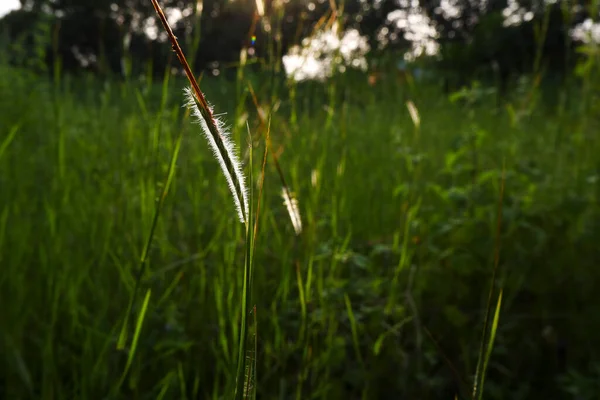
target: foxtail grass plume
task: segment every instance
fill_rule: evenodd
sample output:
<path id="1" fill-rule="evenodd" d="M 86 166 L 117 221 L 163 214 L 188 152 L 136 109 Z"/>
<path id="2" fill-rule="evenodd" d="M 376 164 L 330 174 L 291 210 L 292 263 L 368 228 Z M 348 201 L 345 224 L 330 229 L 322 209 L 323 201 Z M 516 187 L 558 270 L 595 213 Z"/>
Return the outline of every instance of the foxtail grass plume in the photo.
<path id="1" fill-rule="evenodd" d="M 228 133 L 224 128 L 222 121 L 216 116 L 201 90 L 195 77 L 161 7 L 157 0 L 150 0 L 166 32 L 174 52 L 183 67 L 191 87 L 185 89 L 187 106 L 200 125 L 203 133 L 220 165 L 228 183 L 237 211 L 239 219 L 246 225 L 246 254 L 242 292 L 242 310 L 240 326 L 238 357 L 234 396 L 234 400 L 242 400 L 252 389 L 254 397 L 256 393 L 253 386 L 247 385 L 244 391 L 244 384 L 251 381 L 245 381 L 244 376 L 246 361 L 246 343 L 248 332 L 247 312 L 252 299 L 252 288 L 254 237 L 257 231 L 253 228 L 249 208 L 248 195 L 241 166 Z M 202 7 L 199 0 L 196 7 Z M 256 332 L 256 318 L 255 320 L 254 332 Z M 252 174 L 249 179 L 252 183 Z"/>
<path id="2" fill-rule="evenodd" d="M 170 26 L 164 13 L 157 0 L 150 0 L 166 32 L 172 47 L 183 67 L 191 87 L 185 90 L 187 101 L 187 105 L 198 120 L 214 154 L 217 159 L 226 178 L 233 196 L 239 218 L 245 224 L 249 223 L 247 192 L 241 167 L 227 132 L 223 128 L 223 123 L 214 114 L 199 86 L 173 31 Z M 197 2 L 197 7 L 201 6 L 201 2 Z"/>
<path id="3" fill-rule="evenodd" d="M 411 119 L 416 128 L 420 128 L 420 118 L 418 110 L 414 103 L 410 100 L 405 103 L 409 112 Z"/>
<path id="4" fill-rule="evenodd" d="M 206 115 L 202 106 L 195 97 L 193 88 L 188 87 L 184 90 L 187 100 L 186 105 L 190 110 L 200 125 L 203 133 L 220 165 L 231 191 L 239 218 L 242 223 L 246 223 L 248 214 L 248 208 L 247 190 L 245 184 L 245 179 L 242 170 L 241 164 L 236 153 L 234 144 L 231 142 L 229 132 L 227 132 L 221 119 L 215 117 L 210 106 L 210 114 Z"/>
<path id="5" fill-rule="evenodd" d="M 316 188 L 318 184 L 319 180 L 319 171 L 316 169 L 311 171 L 311 182 L 312 186 Z"/>
<path id="6" fill-rule="evenodd" d="M 285 186 L 282 190 L 282 195 L 284 202 L 292 223 L 296 235 L 299 235 L 302 231 L 302 222 L 298 206 L 297 200 L 292 193 L 289 192 Z"/>
<path id="7" fill-rule="evenodd" d="M 256 4 L 257 12 L 260 17 L 263 17 L 265 13 L 265 9 L 264 4 L 262 0 L 256 0 Z"/>

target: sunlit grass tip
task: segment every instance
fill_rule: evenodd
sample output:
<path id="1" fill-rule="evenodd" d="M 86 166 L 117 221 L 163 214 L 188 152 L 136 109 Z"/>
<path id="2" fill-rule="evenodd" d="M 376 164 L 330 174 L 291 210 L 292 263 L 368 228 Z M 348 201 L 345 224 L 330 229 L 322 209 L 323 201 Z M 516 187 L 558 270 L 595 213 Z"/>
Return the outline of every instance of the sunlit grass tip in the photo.
<path id="1" fill-rule="evenodd" d="M 405 103 L 409 112 L 411 119 L 415 127 L 419 129 L 421 121 L 420 119 L 419 112 L 417 108 L 414 103 L 410 100 Z"/>
<path id="2" fill-rule="evenodd" d="M 302 231 L 302 222 L 301 217 L 298 206 L 298 202 L 293 193 L 290 193 L 284 185 L 281 194 L 286 208 L 291 220 L 296 235 L 299 235 Z"/>
<path id="3" fill-rule="evenodd" d="M 234 200 L 239 219 L 242 223 L 246 223 L 249 210 L 248 203 L 248 195 L 241 163 L 239 160 L 234 143 L 230 139 L 230 134 L 227 130 L 222 120 L 214 115 L 210 106 L 210 113 L 204 113 L 202 108 L 195 96 L 193 88 L 188 87 L 184 89 L 186 100 L 186 105 L 200 124 L 202 131 L 219 163 L 227 181 Z M 212 120 L 207 122 L 207 117 L 205 114 Z"/>

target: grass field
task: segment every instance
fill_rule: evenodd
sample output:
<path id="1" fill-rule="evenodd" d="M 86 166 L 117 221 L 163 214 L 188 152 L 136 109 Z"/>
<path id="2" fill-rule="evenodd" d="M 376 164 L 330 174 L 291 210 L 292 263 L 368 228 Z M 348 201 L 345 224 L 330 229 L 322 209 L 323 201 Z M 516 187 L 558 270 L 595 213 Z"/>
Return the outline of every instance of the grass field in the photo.
<path id="1" fill-rule="evenodd" d="M 268 159 L 255 254 L 254 296 L 258 326 L 257 379 L 253 382 L 261 399 L 448 399 L 468 397 L 476 365 L 495 254 L 499 250 L 498 285 L 504 288 L 501 315 L 485 388 L 486 399 L 594 399 L 600 391 L 600 319 L 597 283 L 600 278 L 600 107 L 596 95 L 574 84 L 567 90 L 524 83 L 499 104 L 495 95 L 474 89 L 453 103 L 434 83 L 403 84 L 391 78 L 370 87 L 366 75 L 350 73 L 320 83 L 291 84 L 248 72 L 233 79 L 205 76 L 200 84 L 217 113 L 224 113 L 238 147 L 248 147 L 247 122 L 253 137 L 254 181 L 258 183 L 270 109 L 270 134 L 285 180 L 297 198 L 304 230 L 297 236 L 281 197 L 282 186 L 272 160 Z M 244 236 L 226 183 L 202 137 L 183 106 L 183 79 L 170 76 L 158 83 L 105 81 L 87 76 L 52 81 L 3 66 L 0 77 L 0 399 L 225 399 L 234 383 L 244 259 Z M 172 185 L 161 213 L 134 315 L 145 314 L 131 368 L 121 388 L 116 391 L 130 353 L 115 347 L 134 286 L 140 259 L 178 135 L 183 140 Z M 417 108 L 419 119 L 410 116 L 407 100 Z M 500 202 L 502 214 L 499 239 L 497 224 Z"/>

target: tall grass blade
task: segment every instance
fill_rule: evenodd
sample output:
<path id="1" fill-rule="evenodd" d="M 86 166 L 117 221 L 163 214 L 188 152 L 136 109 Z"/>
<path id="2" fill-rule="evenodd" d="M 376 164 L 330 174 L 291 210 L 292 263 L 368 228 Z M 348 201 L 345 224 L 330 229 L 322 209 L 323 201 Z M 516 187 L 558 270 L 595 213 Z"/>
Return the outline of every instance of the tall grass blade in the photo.
<path id="1" fill-rule="evenodd" d="M 360 350 L 358 326 L 355 318 L 350 299 L 347 293 L 345 293 L 344 297 L 347 313 L 350 323 L 353 343 L 355 352 L 359 362 L 364 370 L 365 366 Z"/>
<path id="2" fill-rule="evenodd" d="M 257 340 L 258 332 L 257 309 L 255 304 L 252 310 L 253 322 L 252 340 L 254 349 L 246 351 L 248 355 L 246 368 L 247 372 L 243 398 L 247 399 L 256 399 L 256 389 L 257 373 L 256 369 L 257 365 Z M 252 246 L 255 246 L 258 229 L 258 225 L 260 213 L 260 209 L 264 186 L 266 164 L 268 151 L 268 146 L 265 146 L 261 171 L 261 176 L 259 184 L 259 194 L 257 202 L 257 208 L 253 230 L 253 241 Z M 250 273 L 250 291 L 252 290 L 254 269 L 252 265 Z M 268 140 L 270 132 L 267 130 L 267 140 Z"/>
<path id="3" fill-rule="evenodd" d="M 282 185 L 282 192 L 281 194 L 296 235 L 300 235 L 302 231 L 302 220 L 298 205 L 298 200 L 290 190 L 287 184 L 281 167 L 278 160 L 277 156 L 270 146 L 272 146 L 270 138 L 270 126 L 271 122 L 270 115 L 268 123 L 265 122 L 265 118 L 257 99 L 256 95 L 250 82 L 248 82 L 248 88 L 258 113 L 261 128 L 266 126 L 267 132 L 267 139 L 266 137 L 267 146 L 271 154 L 272 158 L 274 164 Z"/>
<path id="4" fill-rule="evenodd" d="M 28 368 L 24 359 L 22 356 L 21 352 L 18 351 L 12 340 L 8 334 L 4 335 L 6 345 L 6 349 L 12 349 L 13 358 L 16 365 L 16 371 L 30 395 L 33 397 L 34 395 L 34 386 L 32 377 L 29 368 Z"/>
<path id="5" fill-rule="evenodd" d="M 127 329 L 132 311 L 142 279 L 146 269 L 149 253 L 160 214 L 169 189 L 174 176 L 176 163 L 178 158 L 182 140 L 182 135 L 180 134 L 177 139 L 172 155 L 165 183 L 160 197 L 154 213 L 153 220 L 144 249 L 143 249 L 138 272 L 133 293 L 131 297 L 127 313 L 124 320 L 117 344 L 117 348 L 121 350 L 125 348 L 127 337 Z"/>
<path id="6" fill-rule="evenodd" d="M 257 380 L 257 364 L 258 350 L 257 346 L 258 334 L 258 329 L 257 310 L 255 305 L 253 311 L 254 330 L 253 337 L 254 351 L 254 355 L 252 364 L 254 387 L 250 397 L 252 400 L 256 400 L 256 396 L 257 392 L 256 388 Z"/>
<path id="7" fill-rule="evenodd" d="M 236 378 L 236 385 L 234 395 L 234 400 L 243 400 L 245 393 L 246 356 L 248 325 L 249 305 L 251 302 L 252 291 L 251 291 L 253 272 L 254 229 L 254 223 L 252 218 L 248 218 L 246 225 L 246 233 L 245 248 L 246 252 L 243 276 L 242 303 L 238 356 Z M 249 206 L 249 215 L 252 215 L 252 204 L 253 182 L 252 176 L 253 161 L 252 163 L 253 155 L 252 146 L 249 147 L 249 195 L 250 199 Z"/>
<path id="8" fill-rule="evenodd" d="M 505 166 L 503 166 L 501 182 L 497 215 L 495 251 L 494 256 L 494 266 L 492 276 L 490 289 L 485 314 L 483 331 L 474 381 L 472 398 L 475 400 L 481 400 L 483 396 L 483 392 L 485 375 L 491 353 L 499 319 L 499 315 L 502 296 L 502 289 L 500 290 L 492 322 L 490 327 L 490 317 L 492 305 L 492 299 L 496 282 L 497 273 L 499 261 L 502 219 L 502 211 L 505 182 Z"/>
<path id="9" fill-rule="evenodd" d="M 1 215 L 0 216 L 0 247 L 1 249 L 3 245 L 5 240 L 9 213 L 9 207 L 10 206 L 6 205 L 3 210 Z M 0 253 L 0 263 L 6 255 L 1 252 Z M 2 284 L 4 280 L 8 278 L 4 277 L 3 279 L 0 279 L 0 284 Z"/>
<path id="10" fill-rule="evenodd" d="M 4 139 L 0 145 L 0 158 L 1 160 L 3 154 L 6 150 L 16 135 L 17 132 L 19 128 L 19 126 L 14 126 L 10 131 L 6 138 Z"/>
<path id="11" fill-rule="evenodd" d="M 500 290 L 496 304 L 493 321 L 491 326 L 489 338 L 487 348 L 486 355 L 483 368 L 484 374 L 487 369 L 492 350 L 493 350 L 493 346 L 495 338 L 499 320 L 499 316 L 501 307 L 503 291 Z M 481 386 L 483 386 L 484 376 L 482 373 L 481 382 Z"/>
<path id="12" fill-rule="evenodd" d="M 161 388 L 158 395 L 157 394 L 156 400 L 162 400 L 164 399 L 169 388 L 170 388 L 171 382 L 173 378 L 174 373 L 171 371 L 161 381 L 159 385 Z"/>
<path id="13" fill-rule="evenodd" d="M 270 137 L 270 121 L 269 124 L 269 128 L 266 135 L 266 144 L 264 153 L 263 158 L 261 170 L 261 176 L 259 184 L 259 194 L 257 202 L 257 206 L 255 218 L 254 231 L 254 244 L 255 246 L 258 230 L 259 220 L 261 204 L 263 196 L 264 188 L 265 176 L 267 157 L 269 150 L 268 141 Z M 253 279 L 253 277 L 250 278 Z"/>
<path id="14" fill-rule="evenodd" d="M 475 379 L 475 382 L 473 398 L 477 400 L 481 400 L 483 397 L 483 392 L 485 376 L 493 348 L 499 320 L 503 291 L 500 290 L 496 304 L 494 315 L 485 350 L 485 353 L 482 358 L 480 353 L 480 358 L 478 362 L 477 371 Z"/>
<path id="15" fill-rule="evenodd" d="M 148 289 L 141 308 L 140 313 L 137 320 L 133 338 L 132 341 L 131 348 L 129 351 L 127 360 L 126 365 L 120 380 L 118 384 L 114 390 L 118 390 L 122 385 L 127 376 L 132 364 L 137 348 L 140 336 L 141 330 L 145 317 L 150 299 L 151 295 L 151 289 Z"/>
<path id="16" fill-rule="evenodd" d="M 252 326 L 252 347 L 247 350 L 246 363 L 245 367 L 246 371 L 243 399 L 250 399 L 255 398 L 256 394 L 255 375 L 256 377 L 256 346 L 257 342 L 256 329 L 257 325 L 256 316 L 256 306 L 254 306 L 252 310 L 253 323 Z"/>

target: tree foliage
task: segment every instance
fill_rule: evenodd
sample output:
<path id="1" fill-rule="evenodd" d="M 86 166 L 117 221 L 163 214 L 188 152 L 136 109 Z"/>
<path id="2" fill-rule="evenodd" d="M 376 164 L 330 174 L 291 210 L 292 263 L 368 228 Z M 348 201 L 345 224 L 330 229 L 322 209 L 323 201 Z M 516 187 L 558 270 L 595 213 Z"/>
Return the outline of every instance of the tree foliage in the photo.
<path id="1" fill-rule="evenodd" d="M 183 10 L 173 27 L 183 45 L 199 49 L 192 56 L 195 65 L 207 67 L 216 62 L 226 63 L 238 61 L 241 48 L 249 44 L 251 35 L 256 35 L 255 57 L 281 56 L 292 45 L 311 35 L 324 16 L 341 19 L 346 27 L 353 27 L 369 37 L 372 49 L 409 48 L 410 42 L 407 27 L 389 18 L 395 12 L 404 11 L 407 16 L 416 9 L 435 26 L 437 42 L 442 46 L 437 62 L 445 71 L 454 71 L 460 81 L 494 69 L 504 81 L 509 75 L 545 68 L 560 72 L 569 67 L 572 47 L 568 39 L 569 28 L 585 14 L 585 7 L 574 8 L 572 2 L 561 1 L 551 4 L 541 0 L 522 0 L 518 3 L 521 9 L 513 12 L 530 13 L 518 24 L 506 26 L 506 11 L 512 3 L 505 0 L 489 0 L 485 2 L 470 0 L 382 0 L 374 2 L 359 0 L 318 0 L 312 3 L 307 0 L 264 0 L 264 16 L 258 16 L 256 0 L 162 0 L 165 10 Z M 36 28 L 43 27 L 48 32 L 43 59 L 47 65 L 53 65 L 56 57 L 60 58 L 64 69 L 74 71 L 83 67 L 105 74 L 141 73 L 149 64 L 160 75 L 169 59 L 169 53 L 150 2 L 145 0 L 21 0 L 22 9 L 8 14 L 0 23 L 0 28 L 12 42 L 18 41 L 26 50 L 21 52 L 21 58 L 33 51 Z M 445 4 L 455 5 L 454 11 L 441 8 Z M 12 62 L 20 62 L 15 55 Z"/>

